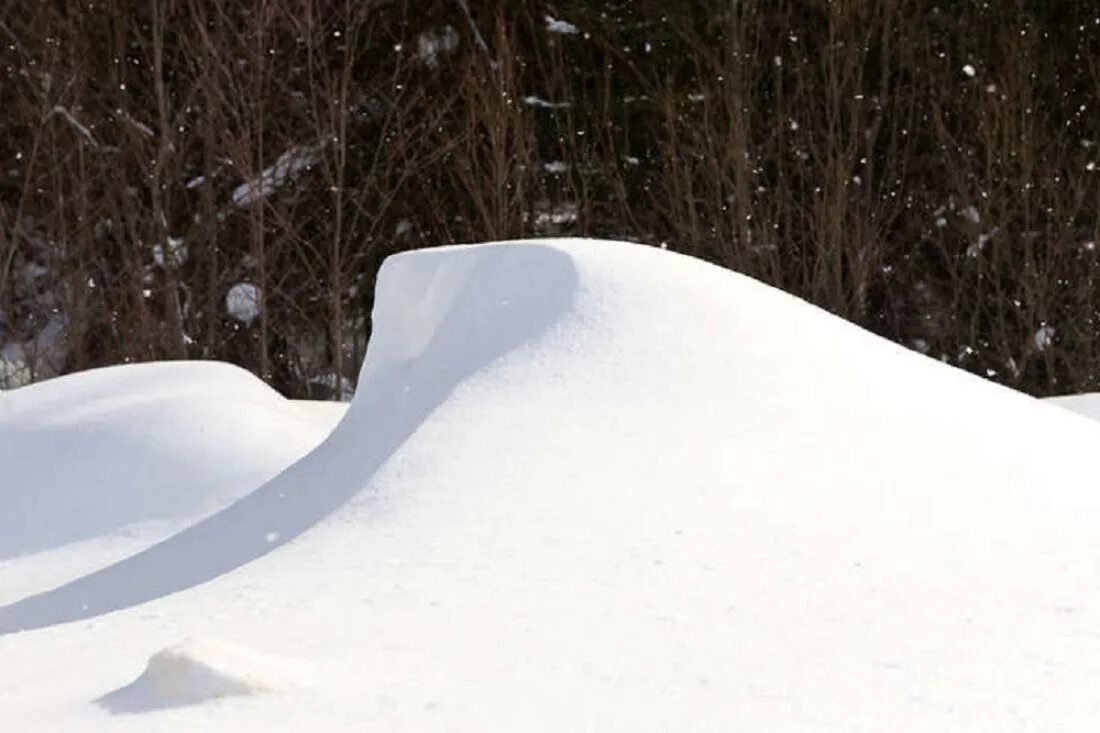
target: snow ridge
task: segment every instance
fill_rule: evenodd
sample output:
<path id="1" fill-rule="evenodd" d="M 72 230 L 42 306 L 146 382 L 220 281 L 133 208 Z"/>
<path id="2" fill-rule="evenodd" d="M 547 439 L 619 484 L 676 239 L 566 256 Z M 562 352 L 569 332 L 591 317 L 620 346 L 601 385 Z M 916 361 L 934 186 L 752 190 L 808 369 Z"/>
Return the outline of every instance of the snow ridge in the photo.
<path id="1" fill-rule="evenodd" d="M 389 258 L 380 272 L 374 316 L 378 329 L 373 335 L 359 380 L 359 390 L 339 427 L 321 446 L 260 488 L 225 509 L 137 555 L 46 592 L 0 607 L 0 635 L 88 618 L 146 602 L 203 583 L 251 561 L 296 538 L 345 503 L 463 379 L 509 351 L 545 332 L 569 309 L 578 277 L 568 254 L 550 247 L 533 244 L 448 248 L 444 250 L 414 252 Z"/>

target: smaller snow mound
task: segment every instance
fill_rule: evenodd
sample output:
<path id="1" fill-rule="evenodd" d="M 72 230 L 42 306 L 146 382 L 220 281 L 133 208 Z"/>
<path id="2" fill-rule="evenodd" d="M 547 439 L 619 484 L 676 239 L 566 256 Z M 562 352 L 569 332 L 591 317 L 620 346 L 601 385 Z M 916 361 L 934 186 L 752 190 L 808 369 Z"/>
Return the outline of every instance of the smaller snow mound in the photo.
<path id="1" fill-rule="evenodd" d="M 286 662 L 223 641 L 204 639 L 188 640 L 160 651 L 150 657 L 145 671 L 132 683 L 98 699 L 96 703 L 115 714 L 137 713 L 199 704 L 227 697 L 248 696 L 284 689 L 290 684 Z"/>
<path id="2" fill-rule="evenodd" d="M 51 551 L 78 542 L 130 537 L 153 522 L 173 531 L 225 507 L 271 478 L 319 445 L 341 418 L 340 409 L 292 403 L 251 374 L 232 365 L 212 362 L 164 362 L 108 367 L 65 376 L 15 390 L 0 397 L 0 558 L 0 599 L 8 596 L 12 567 L 3 565 L 7 559 Z M 77 574 L 99 567 L 84 565 Z"/>

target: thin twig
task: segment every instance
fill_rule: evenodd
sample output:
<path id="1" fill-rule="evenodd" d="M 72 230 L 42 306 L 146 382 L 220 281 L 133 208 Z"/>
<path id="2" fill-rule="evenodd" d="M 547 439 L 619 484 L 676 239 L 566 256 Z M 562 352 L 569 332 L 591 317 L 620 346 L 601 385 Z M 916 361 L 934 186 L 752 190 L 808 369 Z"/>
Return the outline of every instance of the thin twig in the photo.
<path id="1" fill-rule="evenodd" d="M 493 70 L 497 71 L 499 67 L 499 62 L 493 56 L 486 42 L 480 32 L 475 22 L 469 7 L 467 0 L 457 0 L 458 4 L 464 12 L 477 44 L 486 55 Z"/>

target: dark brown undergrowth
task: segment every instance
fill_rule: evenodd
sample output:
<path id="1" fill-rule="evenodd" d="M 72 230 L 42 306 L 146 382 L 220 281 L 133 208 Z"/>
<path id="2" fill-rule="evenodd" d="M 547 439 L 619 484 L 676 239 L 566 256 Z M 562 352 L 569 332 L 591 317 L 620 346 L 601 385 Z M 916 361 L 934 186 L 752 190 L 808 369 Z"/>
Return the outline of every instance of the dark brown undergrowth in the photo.
<path id="1" fill-rule="evenodd" d="M 293 396 L 338 396 L 361 360 L 367 339 L 374 275 L 387 254 L 446 243 L 558 234 L 622 238 L 669 247 L 760 278 L 900 343 L 1016 388 L 1040 395 L 1097 389 L 1100 370 L 1098 255 L 1100 196 L 1100 25 L 1092 2 L 1008 0 L 999 3 L 839 0 L 565 2 L 464 0 L 95 0 L 91 2 L 0 0 L 0 387 L 105 364 L 165 358 L 215 358 L 237 362 Z"/>

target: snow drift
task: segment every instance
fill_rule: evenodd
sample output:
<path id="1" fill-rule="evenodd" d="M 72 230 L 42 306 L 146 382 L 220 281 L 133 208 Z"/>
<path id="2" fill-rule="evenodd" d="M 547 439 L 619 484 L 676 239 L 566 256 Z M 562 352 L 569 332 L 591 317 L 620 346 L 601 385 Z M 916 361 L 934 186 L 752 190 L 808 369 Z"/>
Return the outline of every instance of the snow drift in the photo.
<path id="1" fill-rule="evenodd" d="M 1098 576 L 1100 497 L 1093 487 L 1100 425 L 912 354 L 767 286 L 685 257 L 625 243 L 547 241 L 448 248 L 399 255 L 388 260 L 379 277 L 373 337 L 347 417 L 317 449 L 247 497 L 131 559 L 0 609 L 0 631 L 39 630 L 0 637 L 0 678 L 16 680 L 0 707 L 35 723 L 106 728 L 116 723 L 71 706 L 100 698 L 135 673 L 120 659 L 119 644 L 135 664 L 174 637 L 212 635 L 318 663 L 337 681 L 322 693 L 267 694 L 242 703 L 181 707 L 157 713 L 157 729 L 324 726 L 373 730 L 718 730 L 1085 730 L 1100 724 L 1100 584 Z"/>
<path id="2" fill-rule="evenodd" d="M 459 381 L 547 327 L 569 303 L 574 275 L 569 259 L 550 249 L 533 245 L 501 252 L 471 250 L 460 262 L 393 259 L 388 265 L 379 288 L 375 318 L 391 327 L 377 329 L 360 377 L 360 389 L 341 427 L 322 446 L 274 480 L 224 510 L 125 561 L 0 610 L 0 633 L 85 618 L 142 602 L 201 583 L 241 565 L 298 536 L 349 499 Z"/>
<path id="3" fill-rule="evenodd" d="M 288 401 L 244 370 L 222 363 L 172 362 L 105 368 L 43 382 L 0 395 L 0 583 L 0 601 L 17 585 L 16 573 L 29 567 L 11 558 L 65 547 L 62 556 L 72 555 L 90 563 L 102 563 L 178 528 L 243 496 L 313 449 L 333 427 L 337 416 Z M 41 581 L 43 558 L 38 558 L 25 582 Z"/>

